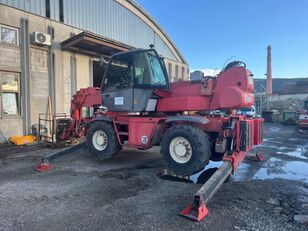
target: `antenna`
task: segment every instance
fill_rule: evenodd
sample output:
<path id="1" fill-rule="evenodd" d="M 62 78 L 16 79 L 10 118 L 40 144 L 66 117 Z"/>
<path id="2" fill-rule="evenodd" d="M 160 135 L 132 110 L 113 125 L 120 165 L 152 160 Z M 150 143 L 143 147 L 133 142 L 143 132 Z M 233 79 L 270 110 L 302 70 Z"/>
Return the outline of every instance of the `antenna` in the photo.
<path id="1" fill-rule="evenodd" d="M 232 56 L 226 60 L 221 70 L 223 70 L 228 62 L 235 57 L 233 56 Z"/>

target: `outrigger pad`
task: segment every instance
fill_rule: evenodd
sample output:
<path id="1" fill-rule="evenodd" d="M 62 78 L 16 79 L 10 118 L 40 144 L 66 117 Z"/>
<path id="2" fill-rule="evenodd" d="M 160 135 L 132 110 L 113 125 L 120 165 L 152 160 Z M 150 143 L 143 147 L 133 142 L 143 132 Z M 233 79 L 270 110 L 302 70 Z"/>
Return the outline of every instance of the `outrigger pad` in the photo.
<path id="1" fill-rule="evenodd" d="M 199 222 L 200 221 L 208 214 L 208 210 L 205 204 L 206 203 L 201 203 L 198 208 L 193 208 L 193 204 L 191 204 L 181 211 L 180 214 L 182 216 Z"/>
<path id="2" fill-rule="evenodd" d="M 52 169 L 52 167 L 51 163 L 47 162 L 47 163 L 42 162 L 37 166 L 36 166 L 35 170 L 41 172 L 50 171 L 48 170 Z"/>
<path id="3" fill-rule="evenodd" d="M 262 154 L 260 153 L 256 153 L 255 156 L 250 156 L 251 161 L 252 160 L 259 161 L 264 161 L 264 158 Z"/>
<path id="4" fill-rule="evenodd" d="M 264 161 L 264 157 L 263 156 L 261 153 L 257 153 L 256 156 L 256 158 L 260 161 Z"/>

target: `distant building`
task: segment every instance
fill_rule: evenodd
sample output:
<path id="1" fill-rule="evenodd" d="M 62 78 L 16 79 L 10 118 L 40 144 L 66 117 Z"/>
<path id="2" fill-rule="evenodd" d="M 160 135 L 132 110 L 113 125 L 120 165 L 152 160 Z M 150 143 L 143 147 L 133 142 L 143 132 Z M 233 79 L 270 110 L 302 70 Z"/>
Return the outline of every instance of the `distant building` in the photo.
<path id="1" fill-rule="evenodd" d="M 290 98 L 301 100 L 303 100 L 307 98 L 308 96 L 308 79 L 302 79 L 304 80 L 299 80 L 295 82 L 291 82 L 291 83 L 285 85 L 283 89 L 280 91 L 278 91 L 269 96 L 269 101 L 273 101 L 286 100 Z"/>
<path id="2" fill-rule="evenodd" d="M 275 109 L 280 111 L 287 110 L 301 110 L 302 101 L 308 98 L 308 78 L 293 78 L 275 79 L 274 77 L 272 86 L 273 88 L 273 92 L 271 95 L 267 94 L 265 86 L 267 80 L 263 79 L 255 79 L 255 95 L 256 107 L 258 113 L 264 110 L 270 110 Z"/>
<path id="3" fill-rule="evenodd" d="M 308 78 L 306 77 L 304 78 L 273 78 L 272 81 L 272 89 L 273 93 L 278 93 L 282 91 L 287 85 L 293 85 L 297 83 L 297 82 L 308 81 Z M 265 92 L 266 86 L 266 79 L 254 79 L 254 88 L 255 92 L 262 93 L 260 92 Z"/>
<path id="4" fill-rule="evenodd" d="M 197 70 L 190 73 L 190 79 L 194 81 L 199 80 L 205 76 L 215 76 L 222 70 L 214 69 L 204 69 L 200 70 Z"/>
<path id="5" fill-rule="evenodd" d="M 190 73 L 190 80 L 193 81 L 201 80 L 204 76 L 204 73 L 201 71 L 198 70 Z"/>

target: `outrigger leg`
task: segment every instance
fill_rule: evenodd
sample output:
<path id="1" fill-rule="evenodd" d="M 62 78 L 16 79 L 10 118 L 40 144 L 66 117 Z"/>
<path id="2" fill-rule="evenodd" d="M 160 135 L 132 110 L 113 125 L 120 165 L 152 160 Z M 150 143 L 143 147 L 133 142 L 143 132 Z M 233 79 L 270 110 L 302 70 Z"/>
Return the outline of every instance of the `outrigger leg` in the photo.
<path id="1" fill-rule="evenodd" d="M 51 161 L 55 161 L 54 160 L 64 156 L 71 153 L 71 152 L 76 150 L 82 147 L 83 144 L 84 146 L 84 142 L 82 142 L 77 144 L 76 144 L 66 148 L 59 150 L 61 151 L 56 151 L 46 155 L 42 157 L 41 162 L 34 168 L 36 171 L 43 172 L 47 171 L 53 168 Z"/>
<path id="2" fill-rule="evenodd" d="M 231 155 L 225 155 L 223 159 L 223 163 L 210 178 L 197 192 L 194 196 L 193 202 L 180 212 L 180 215 L 193 220 L 197 221 L 201 221 L 208 213 L 208 209 L 206 206 L 210 200 L 229 176 L 229 175 L 235 171 L 245 156 L 246 152 L 236 152 Z"/>

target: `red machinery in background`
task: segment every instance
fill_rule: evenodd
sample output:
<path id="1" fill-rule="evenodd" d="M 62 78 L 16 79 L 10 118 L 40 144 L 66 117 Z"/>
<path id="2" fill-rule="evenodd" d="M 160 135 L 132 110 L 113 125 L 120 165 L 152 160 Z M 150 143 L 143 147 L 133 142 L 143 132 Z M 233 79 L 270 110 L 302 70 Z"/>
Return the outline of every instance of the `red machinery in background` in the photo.
<path id="1" fill-rule="evenodd" d="M 303 101 L 303 109 L 300 115 L 299 116 L 299 124 L 300 128 L 308 128 L 308 99 L 307 99 Z"/>

